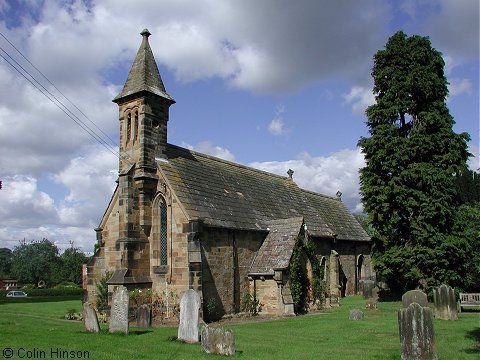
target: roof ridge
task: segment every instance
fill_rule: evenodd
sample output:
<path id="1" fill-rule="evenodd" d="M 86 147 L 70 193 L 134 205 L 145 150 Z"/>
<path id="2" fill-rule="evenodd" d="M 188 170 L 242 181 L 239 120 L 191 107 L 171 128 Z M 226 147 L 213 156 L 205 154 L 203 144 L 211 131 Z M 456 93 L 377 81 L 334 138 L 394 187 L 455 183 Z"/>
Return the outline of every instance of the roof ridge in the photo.
<path id="1" fill-rule="evenodd" d="M 322 197 L 337 201 L 339 200 L 336 197 L 330 196 L 320 193 L 310 190 L 305 190 L 307 189 L 300 188 L 300 190 L 306 193 L 309 193 L 314 195 L 318 195 Z"/>
<path id="2" fill-rule="evenodd" d="M 271 176 L 277 177 L 288 181 L 288 177 L 276 174 L 262 170 L 246 165 L 240 163 L 227 160 L 211 155 L 210 155 L 186 148 L 177 145 L 171 144 L 167 144 L 167 146 L 169 146 L 184 150 L 202 157 L 221 162 L 248 170 L 260 173 Z"/>

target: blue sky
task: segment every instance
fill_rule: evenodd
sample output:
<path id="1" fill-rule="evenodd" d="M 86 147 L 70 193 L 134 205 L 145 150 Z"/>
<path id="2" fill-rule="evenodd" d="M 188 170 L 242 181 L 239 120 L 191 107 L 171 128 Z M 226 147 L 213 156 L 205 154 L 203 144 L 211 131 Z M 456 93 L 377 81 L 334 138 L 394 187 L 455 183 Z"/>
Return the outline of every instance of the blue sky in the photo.
<path id="1" fill-rule="evenodd" d="M 371 71 L 373 56 L 397 30 L 430 37 L 433 46 L 443 53 L 450 87 L 449 108 L 456 121 L 455 131 L 470 133 L 471 168 L 478 169 L 479 125 L 479 2 L 474 0 L 336 1 L 301 0 L 295 2 L 284 0 L 225 0 L 131 1 L 127 0 L 65 1 L 0 0 L 0 55 L 11 56 L 58 98 L 63 98 L 6 40 L 18 49 L 87 116 L 89 121 L 64 99 L 70 109 L 92 127 L 91 121 L 118 142 L 118 108 L 111 100 L 120 92 L 141 41 L 140 31 L 147 27 L 153 35 L 149 39 L 167 91 L 178 102 L 171 107 L 168 135 L 168 142 L 283 175 L 290 168 L 294 170 L 294 179 L 301 187 L 333 196 L 339 189 L 343 194 L 342 199 L 353 212 L 362 210 L 358 189 L 358 169 L 363 166 L 363 157 L 356 145 L 360 137 L 366 135 L 364 109 L 373 102 Z M 85 251 L 92 251 L 95 240 L 94 228 L 98 225 L 115 186 L 119 162 L 114 155 L 94 140 L 0 57 L 0 175 L 3 185 L 0 195 L 0 247 L 14 248 L 20 240 L 51 239 L 63 250 L 71 241 Z"/>

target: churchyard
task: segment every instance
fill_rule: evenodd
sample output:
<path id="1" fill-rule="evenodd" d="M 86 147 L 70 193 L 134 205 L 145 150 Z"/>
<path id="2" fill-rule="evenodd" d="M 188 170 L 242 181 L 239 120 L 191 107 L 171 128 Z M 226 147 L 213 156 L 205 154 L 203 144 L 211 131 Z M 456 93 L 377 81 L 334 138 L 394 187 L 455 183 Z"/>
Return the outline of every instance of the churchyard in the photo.
<path id="1" fill-rule="evenodd" d="M 81 321 L 65 320 L 65 314 L 73 308 L 80 313 L 82 305 L 79 300 L 25 299 L 4 299 L 0 299 L 0 341 L 3 358 L 33 358 L 77 358 L 102 359 L 216 359 L 219 355 L 210 355 L 202 352 L 200 344 L 191 344 L 177 341 L 178 328 L 173 326 L 141 328 L 130 322 L 127 336 L 123 333 L 110 333 L 107 324 L 101 324 L 100 333 L 87 333 Z M 376 309 L 365 309 L 366 301 L 362 296 L 342 298 L 340 307 L 313 314 L 268 321 L 245 321 L 236 324 L 226 323 L 221 325 L 233 331 L 235 337 L 236 353 L 233 358 L 256 359 L 313 359 L 317 358 L 340 359 L 400 359 L 400 348 L 398 310 L 403 307 L 401 302 L 379 302 Z M 480 313 L 471 311 L 458 314 L 458 320 L 452 321 L 433 319 L 438 359 L 478 359 L 480 352 Z M 353 309 L 359 309 L 363 314 L 362 320 L 348 320 Z M 428 305 L 434 313 L 433 303 Z"/>

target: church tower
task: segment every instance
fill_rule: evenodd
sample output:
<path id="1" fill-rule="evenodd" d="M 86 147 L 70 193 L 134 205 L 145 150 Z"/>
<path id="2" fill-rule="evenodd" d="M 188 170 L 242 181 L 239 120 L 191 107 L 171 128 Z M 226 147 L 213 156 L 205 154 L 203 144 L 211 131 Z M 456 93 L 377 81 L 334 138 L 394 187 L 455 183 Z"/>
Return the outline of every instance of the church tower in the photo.
<path id="1" fill-rule="evenodd" d="M 169 117 L 169 106 L 176 102 L 167 94 L 151 49 L 148 40 L 150 33 L 146 28 L 141 34 L 143 39 L 123 88 L 121 92 L 112 100 L 119 105 L 120 139 L 119 178 L 118 182 L 119 220 L 118 239 L 116 243 L 116 271 L 108 284 L 147 284 L 151 281 L 149 277 L 149 237 L 152 225 L 151 221 L 152 215 L 151 203 L 156 191 L 158 179 L 157 172 L 157 159 L 166 159 L 167 131 L 167 125 Z"/>

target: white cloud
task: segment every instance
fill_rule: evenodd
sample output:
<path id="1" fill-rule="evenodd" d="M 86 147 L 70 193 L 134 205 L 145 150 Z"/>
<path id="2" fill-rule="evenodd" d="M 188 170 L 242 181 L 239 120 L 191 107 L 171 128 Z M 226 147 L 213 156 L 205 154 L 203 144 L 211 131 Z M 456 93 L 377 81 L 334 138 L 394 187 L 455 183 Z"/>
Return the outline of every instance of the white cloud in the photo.
<path id="1" fill-rule="evenodd" d="M 285 112 L 285 106 L 283 105 L 278 105 L 277 108 L 275 116 L 271 121 L 268 126 L 268 130 L 272 135 L 279 136 L 284 134 L 288 132 L 288 131 L 289 130 L 284 127 L 283 115 Z"/>
<path id="2" fill-rule="evenodd" d="M 372 91 L 371 87 L 369 88 L 361 86 L 353 86 L 348 94 L 345 94 L 343 97 L 347 104 L 352 104 L 352 111 L 354 114 L 363 116 L 367 107 L 375 103 L 375 98 Z"/>
<path id="3" fill-rule="evenodd" d="M 91 251 L 95 238 L 93 230 L 98 224 L 112 194 L 117 176 L 115 171 L 111 170 L 118 168 L 118 160 L 100 145 L 90 147 L 82 157 L 73 158 L 67 166 L 57 174 L 52 175 L 56 182 L 63 185 L 68 189 L 68 193 L 64 199 L 56 202 L 46 193 L 38 189 L 38 182 L 34 177 L 22 176 L 8 176 L 3 179 L 3 188 L 0 192 L 0 215 L 2 219 L 0 226 L 0 246 L 14 247 L 21 239 L 34 240 L 47 238 L 63 249 L 69 246 L 69 241 L 74 241 L 75 245 L 86 251 Z"/>
<path id="4" fill-rule="evenodd" d="M 464 79 L 453 78 L 449 80 L 449 97 L 454 97 L 459 95 L 463 93 L 471 94 L 472 90 L 472 84 L 469 79 Z"/>
<path id="5" fill-rule="evenodd" d="M 213 145 L 210 141 L 204 141 L 195 145 L 195 146 L 182 142 L 181 146 L 186 148 L 192 150 L 199 152 L 216 157 L 229 161 L 234 161 L 235 159 L 234 155 L 226 148 L 221 147 L 217 145 Z"/>
<path id="6" fill-rule="evenodd" d="M 36 178 L 20 175 L 2 177 L 2 189 L 0 192 L 0 216 L 2 220 L 2 226 L 25 226 L 26 224 L 39 225 L 46 223 L 50 223 L 58 221 L 58 216 L 55 208 L 53 199 L 46 193 L 38 190 L 37 186 L 37 182 Z"/>
<path id="7" fill-rule="evenodd" d="M 277 136 L 285 133 L 284 125 L 282 119 L 277 117 L 277 118 L 272 119 L 268 127 L 269 132 L 272 134 Z"/>
<path id="8" fill-rule="evenodd" d="M 298 159 L 286 161 L 256 162 L 248 165 L 266 171 L 281 175 L 286 176 L 288 169 L 294 170 L 293 180 L 302 188 L 324 194 L 330 196 L 334 196 L 339 189 L 342 193 L 342 199 L 351 211 L 361 212 L 363 208 L 359 196 L 359 177 L 358 170 L 365 165 L 363 156 L 360 149 L 346 149 L 331 154 L 326 157 L 321 156 L 313 157 L 307 153 L 301 154 Z"/>

